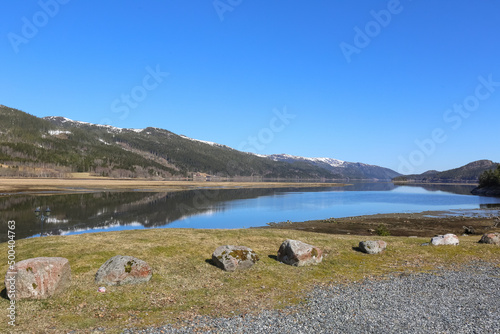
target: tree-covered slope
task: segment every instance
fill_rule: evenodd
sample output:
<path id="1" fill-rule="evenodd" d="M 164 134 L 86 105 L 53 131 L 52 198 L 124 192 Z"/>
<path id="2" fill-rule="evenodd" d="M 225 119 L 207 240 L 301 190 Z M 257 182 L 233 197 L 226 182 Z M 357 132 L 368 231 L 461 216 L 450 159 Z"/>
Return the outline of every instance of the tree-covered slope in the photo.
<path id="1" fill-rule="evenodd" d="M 419 174 L 400 176 L 393 179 L 393 181 L 428 183 L 450 183 L 465 182 L 474 183 L 478 182 L 480 176 L 483 172 L 497 168 L 499 164 L 489 160 L 477 160 L 461 167 L 441 172 L 437 171 L 429 171 Z"/>
<path id="2" fill-rule="evenodd" d="M 140 130 L 118 128 L 81 122 L 72 121 L 62 117 L 49 117 L 42 119 L 12 108 L 0 105 L 0 175 L 15 176 L 62 176 L 71 172 L 88 172 L 98 175 L 116 177 L 184 177 L 202 173 L 223 177 L 250 176 L 276 178 L 331 178 L 336 176 L 323 168 L 298 163 L 278 162 L 235 150 L 226 146 L 189 139 L 166 130 L 155 128 L 148 128 Z"/>

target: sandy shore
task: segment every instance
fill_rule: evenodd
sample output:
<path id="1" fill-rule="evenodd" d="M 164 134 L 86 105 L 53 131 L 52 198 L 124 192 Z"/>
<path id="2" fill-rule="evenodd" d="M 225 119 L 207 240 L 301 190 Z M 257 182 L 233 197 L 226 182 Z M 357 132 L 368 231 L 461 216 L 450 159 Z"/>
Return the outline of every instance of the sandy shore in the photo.
<path id="1" fill-rule="evenodd" d="M 65 179 L 35 178 L 26 178 L 16 179 L 4 178 L 0 180 L 0 195 L 6 195 L 18 193 L 58 193 L 86 192 L 101 191 L 150 191 L 154 192 L 187 190 L 203 188 L 224 188 L 228 189 L 241 188 L 255 188 L 312 187 L 327 187 L 344 186 L 344 184 L 334 183 L 314 183 L 282 182 L 212 182 L 190 181 L 159 181 L 140 179 L 120 179 L 98 178 L 69 178 Z"/>

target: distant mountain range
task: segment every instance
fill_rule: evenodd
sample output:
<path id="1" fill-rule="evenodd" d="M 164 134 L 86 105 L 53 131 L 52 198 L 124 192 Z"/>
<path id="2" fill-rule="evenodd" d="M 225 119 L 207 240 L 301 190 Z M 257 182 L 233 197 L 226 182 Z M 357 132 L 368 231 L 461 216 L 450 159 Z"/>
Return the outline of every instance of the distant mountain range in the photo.
<path id="1" fill-rule="evenodd" d="M 399 173 L 387 168 L 356 162 L 348 162 L 331 158 L 309 158 L 293 156 L 286 154 L 274 154 L 274 155 L 265 156 L 274 161 L 281 161 L 291 163 L 303 162 L 315 166 L 319 167 L 337 175 L 341 175 L 343 178 L 354 179 L 366 179 L 389 180 L 400 175 Z"/>
<path id="2" fill-rule="evenodd" d="M 360 163 L 352 163 L 329 158 L 306 158 L 287 155 L 278 155 L 264 156 L 240 151 L 216 143 L 198 140 L 175 134 L 167 130 L 151 127 L 143 129 L 126 129 L 71 120 L 64 117 L 52 117 L 39 118 L 16 109 L 0 105 L 0 176 L 43 177 L 61 177 L 76 172 L 85 172 L 100 176 L 123 178 L 178 178 L 195 177 L 208 178 L 245 177 L 255 179 L 263 178 L 345 180 L 355 179 L 376 180 L 388 180 L 401 174 L 389 169 Z"/>
<path id="3" fill-rule="evenodd" d="M 284 154 L 262 155 L 239 151 L 221 144 L 189 138 L 166 130 L 153 127 L 142 129 L 126 129 L 71 120 L 64 117 L 52 117 L 39 118 L 16 109 L 0 105 L 0 176 L 37 177 L 63 177 L 75 172 L 85 172 L 93 175 L 120 178 L 199 178 L 203 179 L 232 178 L 270 179 L 357 180 L 375 180 L 429 183 L 444 182 L 477 182 L 479 176 L 483 171 L 496 168 L 498 164 L 488 160 L 480 160 L 456 169 L 442 172 L 428 171 L 422 174 L 404 176 L 390 169 L 356 162 L 348 162 L 331 158 L 308 158 Z"/>
<path id="4" fill-rule="evenodd" d="M 435 170 L 431 170 L 420 174 L 407 175 L 395 177 L 392 181 L 396 182 L 432 183 L 477 183 L 480 175 L 485 171 L 496 169 L 499 164 L 489 160 L 479 160 L 457 168 L 440 172 Z"/>

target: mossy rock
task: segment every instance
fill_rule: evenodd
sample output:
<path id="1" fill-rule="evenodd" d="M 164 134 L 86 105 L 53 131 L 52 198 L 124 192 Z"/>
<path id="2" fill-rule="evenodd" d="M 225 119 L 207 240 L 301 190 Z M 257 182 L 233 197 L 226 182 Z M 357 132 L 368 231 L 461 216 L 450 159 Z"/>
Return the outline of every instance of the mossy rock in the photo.
<path id="1" fill-rule="evenodd" d="M 124 256 L 118 255 L 111 258 L 102 265 L 97 272 L 95 278 L 95 284 L 117 285 L 135 284 L 148 282 L 152 276 L 152 269 L 145 261 L 129 256 Z"/>
<path id="2" fill-rule="evenodd" d="M 259 259 L 258 255 L 251 249 L 245 246 L 224 245 L 219 247 L 213 252 L 212 256 L 212 260 L 215 265 L 220 268 L 226 271 L 233 271 L 238 270 L 247 269 L 253 266 Z"/>

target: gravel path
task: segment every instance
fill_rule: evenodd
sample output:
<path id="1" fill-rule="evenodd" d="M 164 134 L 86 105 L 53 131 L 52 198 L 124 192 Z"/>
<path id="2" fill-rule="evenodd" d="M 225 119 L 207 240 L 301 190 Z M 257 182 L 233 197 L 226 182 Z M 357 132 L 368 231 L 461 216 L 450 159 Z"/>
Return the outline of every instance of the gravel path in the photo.
<path id="1" fill-rule="evenodd" d="M 306 303 L 283 311 L 266 311 L 254 316 L 248 316 L 228 318 L 215 318 L 201 317 L 183 327 L 175 328 L 170 325 L 144 330 L 124 330 L 125 334 L 138 333 L 304 333 L 500 333 L 500 268 L 480 263 L 462 268 L 458 271 L 438 271 L 431 273 L 392 277 L 387 280 L 365 281 L 344 286 L 318 287 L 311 292 Z"/>

